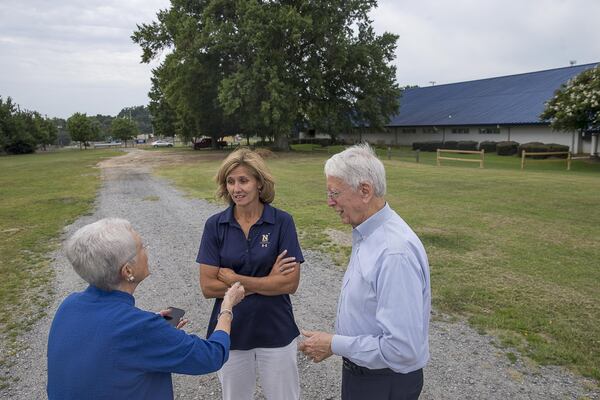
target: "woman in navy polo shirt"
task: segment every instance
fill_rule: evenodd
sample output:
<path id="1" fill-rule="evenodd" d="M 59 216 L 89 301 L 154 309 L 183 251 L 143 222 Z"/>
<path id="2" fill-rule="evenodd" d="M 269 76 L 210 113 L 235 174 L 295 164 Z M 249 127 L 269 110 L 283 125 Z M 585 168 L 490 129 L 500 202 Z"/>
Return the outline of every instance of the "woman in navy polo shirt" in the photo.
<path id="1" fill-rule="evenodd" d="M 224 293 L 234 282 L 241 282 L 246 291 L 246 297 L 236 308 L 232 327 L 230 359 L 218 373 L 225 400 L 253 399 L 258 374 L 265 397 L 269 400 L 297 400 L 299 396 L 296 339 L 300 333 L 295 323 L 289 294 L 294 293 L 299 285 L 300 265 L 304 260 L 301 252 L 293 219 L 289 214 L 270 205 L 274 198 L 274 181 L 263 160 L 258 154 L 248 149 L 239 149 L 228 156 L 223 162 L 215 178 L 218 185 L 217 194 L 230 205 L 226 210 L 210 217 L 206 222 L 197 258 L 200 271 L 200 285 L 205 298 L 216 298 L 209 325 L 208 336 L 213 332 Z"/>

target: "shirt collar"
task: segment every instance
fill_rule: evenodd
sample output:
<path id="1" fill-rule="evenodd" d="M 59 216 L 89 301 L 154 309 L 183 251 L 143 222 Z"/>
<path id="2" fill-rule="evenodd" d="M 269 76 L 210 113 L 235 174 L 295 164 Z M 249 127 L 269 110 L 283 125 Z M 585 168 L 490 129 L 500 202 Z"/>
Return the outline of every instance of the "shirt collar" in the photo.
<path id="1" fill-rule="evenodd" d="M 380 226 L 391 216 L 393 212 L 389 206 L 387 202 L 386 202 L 383 208 L 371 216 L 355 228 L 353 229 L 353 233 L 357 233 L 360 238 L 363 239 L 367 237 L 371 234 Z"/>
<path id="2" fill-rule="evenodd" d="M 262 214 L 258 221 L 257 220 L 256 225 L 262 224 L 263 222 L 271 224 L 275 224 L 275 211 L 273 207 L 267 203 L 263 203 L 264 206 Z M 234 215 L 234 205 L 230 205 L 221 215 L 219 219 L 219 223 L 235 224 L 237 225 Z"/>
<path id="3" fill-rule="evenodd" d="M 102 300 L 122 302 L 132 305 L 135 305 L 135 299 L 131 294 L 118 290 L 107 291 L 99 288 L 93 285 L 89 285 L 85 292 L 85 293 Z"/>

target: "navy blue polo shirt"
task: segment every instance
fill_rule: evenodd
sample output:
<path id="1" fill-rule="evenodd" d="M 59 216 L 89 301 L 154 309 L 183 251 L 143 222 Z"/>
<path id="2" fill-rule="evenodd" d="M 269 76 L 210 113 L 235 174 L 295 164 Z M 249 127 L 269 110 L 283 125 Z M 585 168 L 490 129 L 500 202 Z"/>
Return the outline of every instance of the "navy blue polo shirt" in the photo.
<path id="1" fill-rule="evenodd" d="M 287 250 L 287 257 L 294 256 L 299 263 L 304 262 L 293 220 L 289 214 L 265 203 L 262 216 L 250 229 L 247 240 L 233 213 L 234 205 L 210 217 L 206 222 L 196 262 L 222 268 L 232 268 L 237 274 L 255 277 L 268 276 L 276 259 L 283 250 Z M 259 294 L 254 294 L 247 297 L 235 307 L 231 333 L 231 350 L 247 350 L 255 348 L 274 348 L 286 346 L 300 334 L 295 322 L 289 295 L 266 296 Z M 222 299 L 216 299 L 212 312 L 208 328 L 207 337 L 212 333 L 216 325 Z"/>

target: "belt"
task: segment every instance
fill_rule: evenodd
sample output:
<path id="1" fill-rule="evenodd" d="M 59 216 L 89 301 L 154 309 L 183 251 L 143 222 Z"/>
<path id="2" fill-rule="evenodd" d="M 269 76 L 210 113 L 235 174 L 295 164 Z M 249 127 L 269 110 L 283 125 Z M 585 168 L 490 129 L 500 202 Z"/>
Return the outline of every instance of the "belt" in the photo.
<path id="1" fill-rule="evenodd" d="M 356 364 L 344 357 L 343 358 L 343 368 L 347 370 L 356 375 L 387 375 L 398 374 L 392 370 L 388 368 L 378 369 L 371 369 L 364 367 L 360 366 Z"/>

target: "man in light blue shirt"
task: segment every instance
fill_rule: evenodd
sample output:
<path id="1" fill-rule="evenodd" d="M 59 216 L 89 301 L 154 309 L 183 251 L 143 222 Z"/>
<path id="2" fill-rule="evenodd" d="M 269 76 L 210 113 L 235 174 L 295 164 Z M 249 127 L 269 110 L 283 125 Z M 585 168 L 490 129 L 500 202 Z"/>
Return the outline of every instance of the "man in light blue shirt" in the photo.
<path id="1" fill-rule="evenodd" d="M 331 157 L 325 164 L 328 204 L 339 214 L 342 222 L 352 225 L 352 254 L 343 281 L 338 306 L 335 335 L 323 332 L 302 331 L 306 338 L 299 348 L 317 363 L 334 354 L 343 357 L 342 400 L 415 399 L 419 397 L 423 383 L 423 368 L 429 359 L 428 332 L 431 298 L 429 268 L 426 252 L 421 242 L 413 231 L 384 200 L 386 185 L 384 166 L 367 144 L 359 144 Z"/>

